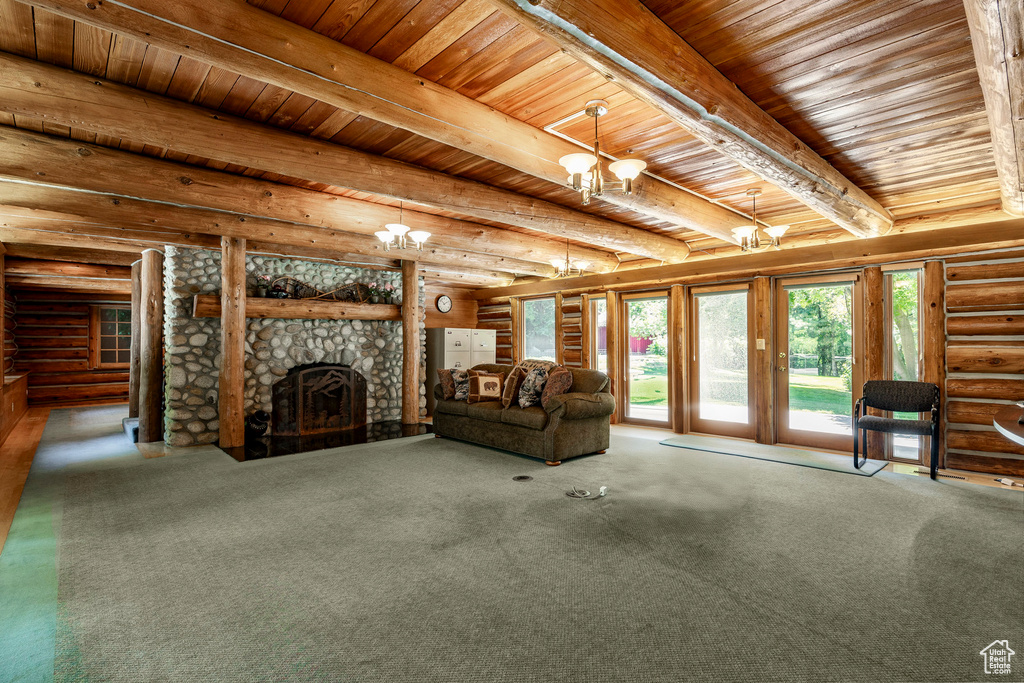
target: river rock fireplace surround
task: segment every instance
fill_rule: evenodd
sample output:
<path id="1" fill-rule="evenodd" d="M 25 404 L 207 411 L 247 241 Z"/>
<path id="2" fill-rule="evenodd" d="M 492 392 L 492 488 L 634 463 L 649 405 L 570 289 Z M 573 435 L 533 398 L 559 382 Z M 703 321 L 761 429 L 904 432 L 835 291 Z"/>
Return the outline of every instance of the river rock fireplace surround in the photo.
<path id="1" fill-rule="evenodd" d="M 323 365 L 347 368 L 358 374 L 365 384 L 365 424 L 401 420 L 402 368 L 402 322 L 397 320 L 252 319 L 246 324 L 244 402 L 247 415 L 258 409 L 270 413 L 275 427 L 274 385 L 300 366 Z M 221 284 L 220 251 L 169 246 L 165 248 L 164 271 L 165 315 L 164 319 L 165 389 L 164 439 L 169 446 L 182 446 L 217 443 L 219 435 L 218 399 L 220 355 L 220 322 L 218 318 L 193 317 L 193 300 L 196 294 L 218 294 Z M 249 254 L 246 258 L 247 294 L 254 297 L 258 275 L 289 276 L 325 291 L 356 282 L 391 284 L 401 299 L 401 273 Z M 422 316 L 419 325 L 421 350 L 425 347 L 425 327 Z M 417 294 L 422 309 L 425 297 L 422 277 Z M 420 413 L 425 416 L 425 389 L 421 384 Z M 420 377 L 425 376 L 425 352 L 421 352 Z"/>

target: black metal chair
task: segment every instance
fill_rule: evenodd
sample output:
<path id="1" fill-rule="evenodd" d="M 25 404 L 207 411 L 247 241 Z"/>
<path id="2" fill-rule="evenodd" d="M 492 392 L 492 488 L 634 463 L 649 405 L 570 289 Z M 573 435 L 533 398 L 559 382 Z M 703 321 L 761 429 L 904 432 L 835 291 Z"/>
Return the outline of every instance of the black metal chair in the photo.
<path id="1" fill-rule="evenodd" d="M 854 445 L 854 466 L 859 469 L 868 458 L 867 447 L 867 430 L 898 434 L 910 434 L 931 437 L 931 453 L 930 474 L 932 479 L 936 479 L 938 460 L 939 410 L 940 399 L 938 386 L 931 383 L 907 381 L 871 380 L 863 385 L 862 397 L 855 403 L 853 419 Z M 870 407 L 884 411 L 921 413 L 930 411 L 930 420 L 909 420 L 867 415 L 865 410 Z M 863 444 L 864 458 L 859 460 L 858 445 L 859 438 Z"/>

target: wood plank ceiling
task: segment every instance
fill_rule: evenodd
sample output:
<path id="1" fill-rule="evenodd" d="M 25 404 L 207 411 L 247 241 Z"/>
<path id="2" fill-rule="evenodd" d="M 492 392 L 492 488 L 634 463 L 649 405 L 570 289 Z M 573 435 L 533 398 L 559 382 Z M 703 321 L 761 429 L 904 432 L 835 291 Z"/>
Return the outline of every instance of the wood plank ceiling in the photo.
<path id="1" fill-rule="evenodd" d="M 891 212 L 898 221 L 940 213 L 945 224 L 954 225 L 998 213 L 999 192 L 985 111 L 962 0 L 704 0 L 682 3 L 671 0 L 644 0 L 644 4 L 770 115 Z M 483 0 L 249 0 L 250 4 L 453 90 L 540 129 L 579 113 L 588 99 L 604 98 L 612 109 L 601 121 L 601 148 L 613 155 L 642 157 L 656 176 L 748 216 L 747 188 L 761 187 L 757 213 L 767 224 L 792 224 L 787 240 L 851 238 L 828 220 L 691 137 L 677 125 Z M 631 226 L 671 235 L 690 244 L 693 258 L 736 252 L 724 241 L 600 201 L 581 208 L 576 193 L 508 167 L 308 97 L 13 0 L 0 0 L 0 51 L 103 78 L 185 102 L 567 206 Z M 157 147 L 97 134 L 84 122 L 74 129 L 0 111 L 0 124 L 358 199 L 396 206 L 393 200 Z M 593 121 L 580 116 L 556 128 L 559 133 L 589 144 Z M 549 236 L 495 222 L 469 219 L 546 240 Z M 416 209 L 454 218 L 467 217 L 426 207 Z"/>

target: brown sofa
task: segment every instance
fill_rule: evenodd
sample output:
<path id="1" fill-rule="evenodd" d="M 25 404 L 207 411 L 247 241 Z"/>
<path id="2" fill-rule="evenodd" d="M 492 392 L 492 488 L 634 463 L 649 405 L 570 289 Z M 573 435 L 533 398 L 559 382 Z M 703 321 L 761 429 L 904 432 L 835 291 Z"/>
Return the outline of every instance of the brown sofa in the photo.
<path id="1" fill-rule="evenodd" d="M 614 400 L 608 388 L 610 379 L 603 373 L 594 370 L 569 368 L 574 377 L 570 392 L 553 398 L 546 409 L 538 406 L 522 409 L 517 404 L 505 409 L 499 401 L 472 403 L 444 399 L 439 385 L 435 387 L 436 403 L 433 416 L 433 430 L 436 436 L 457 439 L 544 459 L 549 465 L 556 465 L 565 459 L 590 453 L 602 452 L 609 446 L 610 417 L 614 409 Z M 507 377 L 515 367 L 511 365 L 479 364 L 472 369 L 490 372 L 502 372 Z"/>

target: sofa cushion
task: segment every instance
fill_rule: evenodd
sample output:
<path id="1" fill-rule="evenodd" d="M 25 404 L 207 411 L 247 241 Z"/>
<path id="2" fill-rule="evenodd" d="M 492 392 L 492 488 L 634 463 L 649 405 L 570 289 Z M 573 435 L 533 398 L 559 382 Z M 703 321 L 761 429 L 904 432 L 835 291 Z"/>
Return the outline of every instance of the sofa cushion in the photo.
<path id="1" fill-rule="evenodd" d="M 541 404 L 542 393 L 548 377 L 548 368 L 537 367 L 528 371 L 525 376 L 521 386 L 518 398 L 518 403 L 521 408 L 536 406 Z"/>
<path id="2" fill-rule="evenodd" d="M 493 400 L 480 403 L 467 404 L 467 411 L 466 415 L 471 418 L 483 420 L 491 422 L 502 422 L 502 417 L 503 407 L 500 401 Z"/>
<path id="3" fill-rule="evenodd" d="M 539 406 L 524 408 L 514 407 L 502 409 L 501 414 L 501 421 L 507 424 L 512 424 L 538 430 L 543 430 L 547 424 L 548 416 L 547 412 Z"/>
<path id="4" fill-rule="evenodd" d="M 434 412 L 439 413 L 443 413 L 458 416 L 467 416 L 468 404 L 464 401 L 457 401 L 453 399 L 441 399 L 436 401 Z"/>
<path id="5" fill-rule="evenodd" d="M 453 399 L 455 395 L 455 382 L 452 376 L 452 372 L 450 369 L 438 368 L 437 372 L 439 379 L 439 385 L 444 399 L 449 400 Z"/>
<path id="6" fill-rule="evenodd" d="M 503 373 L 491 373 L 470 369 L 469 388 L 468 403 L 472 404 L 488 401 L 501 401 L 502 397 L 502 385 L 504 377 Z"/>
<path id="7" fill-rule="evenodd" d="M 455 386 L 454 400 L 461 401 L 465 401 L 468 399 L 469 387 L 469 374 L 467 370 L 456 369 L 452 369 L 451 373 Z"/>
<path id="8" fill-rule="evenodd" d="M 573 379 L 572 373 L 564 367 L 560 366 L 556 366 L 550 372 L 544 386 L 541 397 L 541 403 L 542 407 L 547 408 L 552 398 L 565 393 L 569 391 L 572 385 Z"/>

